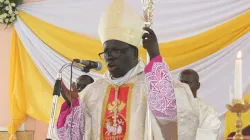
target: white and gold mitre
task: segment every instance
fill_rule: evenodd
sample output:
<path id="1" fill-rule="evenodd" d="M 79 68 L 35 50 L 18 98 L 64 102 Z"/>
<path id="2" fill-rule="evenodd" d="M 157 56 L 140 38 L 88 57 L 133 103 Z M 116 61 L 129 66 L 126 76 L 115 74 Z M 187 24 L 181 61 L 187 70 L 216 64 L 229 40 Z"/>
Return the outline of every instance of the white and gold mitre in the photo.
<path id="1" fill-rule="evenodd" d="M 118 40 L 132 45 L 137 47 L 139 46 L 143 31 L 142 29 L 144 24 L 143 18 L 136 12 L 136 10 L 122 0 L 113 0 L 113 1 L 106 11 L 103 14 L 100 19 L 99 26 L 99 34 L 102 44 L 106 41 L 109 40 Z"/>

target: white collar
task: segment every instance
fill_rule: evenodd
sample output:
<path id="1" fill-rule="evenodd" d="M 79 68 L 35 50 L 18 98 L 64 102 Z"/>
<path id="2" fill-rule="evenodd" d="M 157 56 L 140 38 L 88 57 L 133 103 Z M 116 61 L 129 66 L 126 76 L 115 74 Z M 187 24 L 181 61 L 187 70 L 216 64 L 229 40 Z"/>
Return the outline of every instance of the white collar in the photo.
<path id="1" fill-rule="evenodd" d="M 103 77 L 107 82 L 111 84 L 120 86 L 126 83 L 135 76 L 140 73 L 144 71 L 145 65 L 142 61 L 139 61 L 137 65 L 128 72 L 122 77 L 118 78 L 111 78 L 111 73 L 110 75 L 109 71 L 105 72 Z"/>

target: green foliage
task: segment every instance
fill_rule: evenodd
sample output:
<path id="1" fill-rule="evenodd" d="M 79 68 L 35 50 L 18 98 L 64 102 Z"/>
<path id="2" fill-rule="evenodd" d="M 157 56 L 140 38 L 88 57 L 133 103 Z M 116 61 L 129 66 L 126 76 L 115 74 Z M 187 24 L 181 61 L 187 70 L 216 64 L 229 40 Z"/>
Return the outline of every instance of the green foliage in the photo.
<path id="1" fill-rule="evenodd" d="M 18 15 L 17 6 L 20 5 L 22 2 L 22 0 L 0 0 L 0 24 L 6 24 L 7 26 L 15 21 L 16 19 L 17 13 Z"/>

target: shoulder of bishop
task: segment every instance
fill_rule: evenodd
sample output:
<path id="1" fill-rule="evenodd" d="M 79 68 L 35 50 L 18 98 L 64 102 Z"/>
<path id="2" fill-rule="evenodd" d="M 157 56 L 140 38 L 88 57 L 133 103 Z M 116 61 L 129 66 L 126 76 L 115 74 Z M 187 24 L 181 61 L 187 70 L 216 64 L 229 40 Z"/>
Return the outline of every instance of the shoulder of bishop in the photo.
<path id="1" fill-rule="evenodd" d="M 108 84 L 104 79 L 105 78 L 102 78 L 98 79 L 93 83 L 89 85 L 83 90 L 79 93 L 80 98 L 85 99 L 90 97 L 88 96 L 95 94 L 99 94 L 99 95 L 103 93 L 104 93 L 104 89 L 107 89 L 105 88 L 109 85 Z"/>
<path id="2" fill-rule="evenodd" d="M 101 79 L 98 79 L 91 84 L 87 86 L 84 90 L 86 92 L 92 90 L 93 90 L 93 88 L 103 87 L 106 85 L 104 84 L 108 84 L 107 83 L 104 78 L 99 78 Z"/>
<path id="3" fill-rule="evenodd" d="M 144 72 L 142 72 L 138 74 L 137 77 L 138 80 L 141 81 L 145 81 L 145 76 Z M 143 82 L 143 83 L 144 83 L 145 82 Z"/>

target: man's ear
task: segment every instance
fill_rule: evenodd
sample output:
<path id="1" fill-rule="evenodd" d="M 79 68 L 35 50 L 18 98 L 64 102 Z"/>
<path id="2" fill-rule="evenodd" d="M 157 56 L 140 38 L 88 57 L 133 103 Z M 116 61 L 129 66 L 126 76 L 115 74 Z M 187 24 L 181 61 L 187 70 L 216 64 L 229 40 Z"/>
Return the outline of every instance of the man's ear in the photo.
<path id="1" fill-rule="evenodd" d="M 198 82 L 197 87 L 197 91 L 200 87 L 200 82 Z"/>

